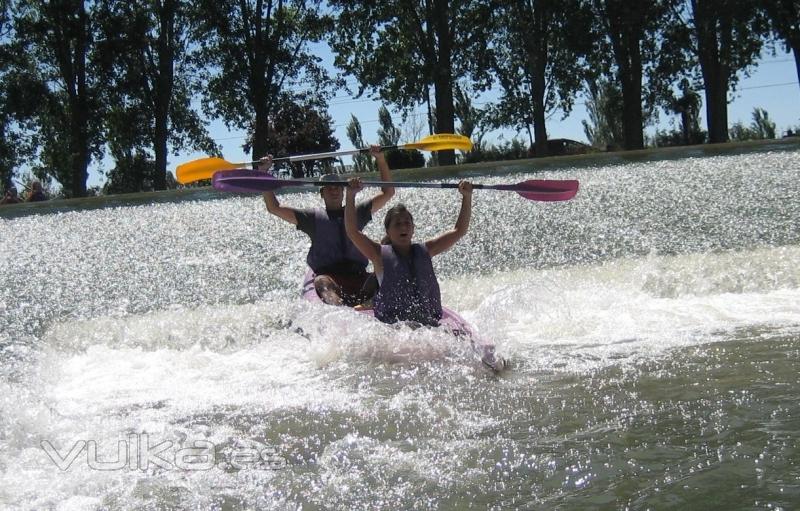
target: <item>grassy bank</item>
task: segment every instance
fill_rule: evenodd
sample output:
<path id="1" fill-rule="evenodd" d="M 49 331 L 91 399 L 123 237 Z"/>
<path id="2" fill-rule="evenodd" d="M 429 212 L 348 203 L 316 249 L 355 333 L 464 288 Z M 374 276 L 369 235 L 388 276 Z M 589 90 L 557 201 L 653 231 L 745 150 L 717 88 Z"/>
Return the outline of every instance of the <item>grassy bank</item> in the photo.
<path id="1" fill-rule="evenodd" d="M 446 167 L 396 170 L 392 172 L 396 181 L 436 180 L 459 177 L 464 178 L 483 175 L 502 175 L 514 173 L 613 165 L 634 162 L 666 160 L 690 157 L 703 157 L 780 150 L 800 150 L 800 136 L 781 139 L 660 148 L 654 148 L 632 151 L 608 152 L 496 162 L 485 162 Z M 35 214 L 47 214 L 100 208 L 133 206 L 164 202 L 176 202 L 186 200 L 207 200 L 223 198 L 231 194 L 219 192 L 210 187 L 103 196 L 78 199 L 64 199 L 42 202 L 0 206 L 0 218 L 11 218 Z M 289 193 L 299 189 L 285 188 L 282 192 Z M 366 177 L 374 178 L 375 174 Z"/>

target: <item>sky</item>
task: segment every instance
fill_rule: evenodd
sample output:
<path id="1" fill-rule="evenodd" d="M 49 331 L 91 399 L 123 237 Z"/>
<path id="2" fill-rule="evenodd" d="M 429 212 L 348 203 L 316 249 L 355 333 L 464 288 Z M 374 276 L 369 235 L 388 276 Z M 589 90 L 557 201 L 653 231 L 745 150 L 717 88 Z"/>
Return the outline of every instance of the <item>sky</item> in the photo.
<path id="1" fill-rule="evenodd" d="M 800 126 L 800 87 L 793 57 L 786 52 L 775 55 L 765 55 L 749 77 L 742 78 L 736 91 L 732 94 L 728 112 L 730 126 L 739 121 L 749 126 L 753 109 L 757 107 L 765 109 L 776 126 L 779 137 L 788 129 Z M 335 136 L 341 144 L 340 150 L 354 149 L 346 135 L 346 128 L 352 114 L 359 118 L 366 143 L 377 142 L 378 113 L 381 103 L 364 96 L 357 98 L 345 91 L 339 91 L 329 104 L 329 112 L 333 120 Z M 569 116 L 562 120 L 563 114 L 557 111 L 548 118 L 547 129 L 549 138 L 567 138 L 587 143 L 582 123 L 588 117 L 582 101 L 578 100 Z M 245 140 L 245 132 L 228 130 L 221 121 L 212 121 L 209 125 L 211 136 L 223 149 L 223 157 L 230 162 L 243 162 L 252 159 L 241 147 Z M 528 141 L 527 131 L 502 130 L 489 133 L 484 139 L 491 143 L 506 141 L 515 137 Z M 182 163 L 207 156 L 196 152 L 185 152 L 175 156 L 171 154 L 168 169 L 173 171 L 176 166 Z M 387 105 L 397 126 L 405 133 L 401 142 L 415 141 L 413 131 L 408 124 L 404 125 L 400 113 L 392 111 L 391 106 Z M 677 127 L 677 117 L 661 113 L 657 126 L 646 128 L 647 133 L 652 134 L 656 128 L 672 129 Z M 96 165 L 90 169 L 89 187 L 102 184 L 105 180 L 98 170 Z M 426 136 L 425 107 L 421 106 L 415 114 L 417 124 L 424 129 L 416 136 Z M 498 92 L 493 90 L 485 97 L 473 98 L 474 105 L 479 107 Z M 333 57 L 328 53 L 322 55 L 330 68 Z M 355 90 L 356 79 L 348 76 L 347 83 Z M 700 125 L 705 129 L 704 109 Z"/>

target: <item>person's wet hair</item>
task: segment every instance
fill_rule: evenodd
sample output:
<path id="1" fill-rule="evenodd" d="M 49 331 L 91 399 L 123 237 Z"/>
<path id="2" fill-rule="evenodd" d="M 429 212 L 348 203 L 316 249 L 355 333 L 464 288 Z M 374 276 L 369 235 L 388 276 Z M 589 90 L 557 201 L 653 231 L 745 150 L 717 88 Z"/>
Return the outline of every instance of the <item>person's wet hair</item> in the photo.
<path id="1" fill-rule="evenodd" d="M 407 214 L 413 225 L 413 216 L 403 203 L 396 205 L 388 210 L 385 215 L 384 220 L 384 226 L 387 233 L 390 225 L 393 219 L 403 214 Z M 383 245 L 391 244 L 389 239 L 388 234 L 382 238 L 381 243 Z"/>
<path id="2" fill-rule="evenodd" d="M 413 216 L 404 204 L 397 204 L 386 212 L 384 220 L 384 228 L 388 231 L 390 225 L 392 220 L 396 217 L 404 213 L 407 213 L 413 224 Z"/>

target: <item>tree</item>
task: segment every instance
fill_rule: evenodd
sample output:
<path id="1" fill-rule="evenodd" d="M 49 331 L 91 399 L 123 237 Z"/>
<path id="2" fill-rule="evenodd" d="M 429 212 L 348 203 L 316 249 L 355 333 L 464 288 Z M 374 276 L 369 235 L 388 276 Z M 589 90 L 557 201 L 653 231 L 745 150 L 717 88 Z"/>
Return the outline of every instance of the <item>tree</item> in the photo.
<path id="1" fill-rule="evenodd" d="M 691 87 L 687 79 L 685 79 L 680 82 L 681 97 L 677 98 L 673 98 L 669 105 L 670 109 L 681 117 L 681 126 L 682 144 L 685 145 L 702 143 L 705 137 L 700 128 L 699 123 L 699 118 L 701 103 L 700 97 Z"/>
<path id="2" fill-rule="evenodd" d="M 776 127 L 774 122 L 770 120 L 767 112 L 764 109 L 756 107 L 752 113 L 752 121 L 749 127 L 745 126 L 742 122 L 737 122 L 730 128 L 730 139 L 736 141 L 755 140 L 774 139 L 776 135 Z"/>
<path id="3" fill-rule="evenodd" d="M 31 53 L 31 61 L 36 63 L 36 75 L 43 86 L 40 90 L 42 94 L 36 112 L 40 150 L 40 166 L 36 169 L 53 177 L 60 182 L 68 196 L 81 197 L 86 194 L 87 170 L 91 160 L 102 156 L 102 123 L 105 113 L 101 83 L 97 81 L 92 60 L 96 47 L 94 40 L 96 3 L 88 1 L 53 0 L 19 0 L 16 5 L 15 34 L 21 49 Z"/>
<path id="4" fill-rule="evenodd" d="M 738 81 L 738 73 L 755 64 L 763 45 L 762 35 L 766 33 L 766 21 L 755 0 L 690 0 L 690 18 L 688 24 L 692 38 L 692 47 L 701 71 L 706 97 L 706 114 L 710 143 L 724 142 L 728 140 L 728 92 L 733 89 Z"/>
<path id="5" fill-rule="evenodd" d="M 14 172 L 20 165 L 23 160 L 33 156 L 34 147 L 30 125 L 43 92 L 42 86 L 36 75 L 33 63 L 16 38 L 14 33 L 9 2 L 1 2 L 0 7 L 0 188 L 5 190 L 13 185 Z"/>
<path id="6" fill-rule="evenodd" d="M 364 140 L 360 123 L 356 117 L 351 114 L 351 119 L 346 129 L 347 136 L 355 148 L 363 148 L 367 146 Z M 375 172 L 375 164 L 371 156 L 363 154 L 356 154 L 352 156 L 353 160 L 354 171 L 358 173 L 371 172 Z"/>
<path id="7" fill-rule="evenodd" d="M 466 154 L 464 160 L 471 162 L 478 161 L 478 153 L 483 147 L 483 139 L 486 133 L 484 130 L 487 123 L 487 111 L 474 107 L 469 95 L 463 87 L 457 87 L 455 92 L 455 113 L 460 123 L 458 130 L 460 134 L 469 138 L 473 143 L 473 149 Z"/>
<path id="8" fill-rule="evenodd" d="M 250 136 L 247 147 L 252 150 L 253 161 L 276 150 L 268 145 L 269 141 L 288 135 L 271 133 L 272 126 L 280 125 L 272 120 L 276 112 L 286 112 L 301 105 L 305 108 L 325 109 L 328 95 L 334 82 L 320 65 L 321 60 L 309 47 L 310 42 L 317 42 L 331 27 L 332 19 L 320 11 L 321 0 L 200 0 L 193 5 L 193 43 L 197 46 L 196 61 L 202 66 L 205 83 L 204 108 L 207 114 L 222 118 L 227 125 L 247 130 Z M 302 88 L 304 92 L 288 93 L 292 88 Z"/>
<path id="9" fill-rule="evenodd" d="M 614 82 L 607 80 L 602 80 L 597 83 L 591 83 L 589 89 L 591 97 L 586 106 L 589 121 L 582 121 L 584 132 L 591 145 L 600 149 L 614 149 L 623 147 L 625 137 L 622 114 L 623 97 L 621 92 Z"/>
<path id="10" fill-rule="evenodd" d="M 676 0 L 659 0 L 652 2 L 631 2 L 627 0 L 592 0 L 595 13 L 610 48 L 605 48 L 606 42 L 601 42 L 594 55 L 599 67 L 611 72 L 618 83 L 622 94 L 623 145 L 624 149 L 640 149 L 644 147 L 644 126 L 647 116 L 645 111 L 652 109 L 662 88 L 662 67 L 657 64 L 662 55 L 671 57 L 671 42 L 661 36 L 661 31 L 670 24 L 668 20 L 672 13 L 672 5 Z M 647 91 L 643 86 L 644 70 L 648 70 Z M 610 61 L 604 55 L 609 55 L 614 58 Z"/>
<path id="11" fill-rule="evenodd" d="M 290 155 L 334 151 L 340 147 L 338 140 L 333 136 L 332 120 L 327 112 L 321 112 L 312 104 L 299 105 L 282 97 L 278 104 L 282 106 L 270 117 L 269 137 L 264 141 L 264 145 L 271 148 L 275 155 Z M 303 162 L 297 162 L 290 165 L 293 177 L 308 177 L 327 169 L 328 162 L 316 160 L 307 160 Z M 246 150 L 251 149 L 246 145 Z"/>
<path id="12" fill-rule="evenodd" d="M 458 79 L 469 75 L 488 84 L 487 44 L 488 21 L 492 15 L 491 2 L 474 0 L 434 0 L 397 2 L 386 0 L 372 1 L 331 0 L 331 4 L 337 11 L 337 31 L 331 35 L 331 45 L 336 53 L 335 64 L 347 73 L 357 77 L 360 83 L 359 95 L 369 88 L 381 99 L 403 110 L 428 102 L 429 87 L 433 86 L 435 109 L 435 131 L 441 133 L 454 133 L 454 85 Z M 455 164 L 454 151 L 442 151 L 438 156 L 439 163 L 444 165 Z"/>
<path id="13" fill-rule="evenodd" d="M 776 37 L 782 40 L 787 50 L 791 49 L 794 56 L 798 78 L 800 82 L 800 21 L 800 0 L 762 0 L 761 5 L 768 15 L 771 24 L 771 28 Z"/>
<path id="14" fill-rule="evenodd" d="M 592 48 L 591 14 L 584 0 L 501 0 L 499 4 L 497 20 L 499 21 L 494 28 L 496 35 L 493 67 L 503 91 L 499 103 L 493 110 L 494 126 L 514 126 L 535 132 L 530 145 L 536 144 L 536 156 L 547 156 L 546 114 L 560 107 L 566 116 L 571 110 L 575 94 L 580 90 L 585 74 L 585 56 Z"/>
<path id="15" fill-rule="evenodd" d="M 138 2 L 121 2 L 114 0 L 101 0 L 99 13 L 100 37 L 98 53 L 104 80 L 109 86 L 109 94 L 114 111 L 110 117 L 115 121 L 107 127 L 107 137 L 113 146 L 112 155 L 122 157 L 132 151 L 142 153 L 150 148 L 154 155 L 151 175 L 146 177 L 147 189 L 163 190 L 166 186 L 168 149 L 171 145 L 174 151 L 193 149 L 212 154 L 220 151 L 210 138 L 198 115 L 191 107 L 192 91 L 186 47 L 187 19 L 187 2 L 180 0 L 145 0 Z M 126 168 L 139 170 L 142 166 L 122 165 L 118 159 L 115 173 Z M 145 181 L 133 178 L 122 182 L 144 186 Z M 138 130 L 138 135 L 132 137 L 131 129 Z M 133 144 L 127 148 L 121 147 L 123 143 Z"/>
<path id="16" fill-rule="evenodd" d="M 425 157 L 417 150 L 399 150 L 395 149 L 386 151 L 385 157 L 390 168 L 394 169 L 409 168 L 417 168 L 425 166 Z M 401 137 L 401 130 L 395 127 L 390 113 L 385 106 L 381 106 L 378 113 L 380 127 L 378 130 L 378 144 L 382 146 L 387 146 L 398 145 Z"/>
<path id="17" fill-rule="evenodd" d="M 756 133 L 757 139 L 772 139 L 776 138 L 776 126 L 774 122 L 770 120 L 768 112 L 766 110 L 756 107 L 753 111 L 752 115 L 753 121 L 751 125 L 752 129 Z"/>

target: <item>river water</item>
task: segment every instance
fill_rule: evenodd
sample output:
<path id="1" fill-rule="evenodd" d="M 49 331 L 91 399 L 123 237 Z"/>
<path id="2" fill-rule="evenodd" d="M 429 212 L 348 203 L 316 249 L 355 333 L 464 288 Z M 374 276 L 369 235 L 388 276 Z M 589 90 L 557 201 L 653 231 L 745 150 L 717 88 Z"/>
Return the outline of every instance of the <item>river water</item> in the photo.
<path id="1" fill-rule="evenodd" d="M 447 306 L 459 311 L 513 366 L 498 377 L 482 367 L 465 344 L 438 331 L 396 330 L 346 310 L 304 303 L 298 297 L 307 241 L 304 235 L 266 213 L 259 198 L 237 197 L 0 219 L 0 507 L 7 509 L 698 509 L 792 509 L 800 498 L 800 150 L 786 149 L 759 153 L 553 170 L 542 173 L 483 176 L 475 181 L 503 184 L 533 178 L 580 179 L 582 188 L 574 200 L 558 203 L 531 202 L 511 193 L 477 191 L 469 236 L 435 261 Z M 418 240 L 427 238 L 454 223 L 460 198 L 455 190 L 403 190 L 397 196 L 415 213 Z M 316 193 L 284 195 L 284 202 L 300 208 L 318 204 Z M 367 228 L 368 235 L 380 236 L 380 218 Z"/>

